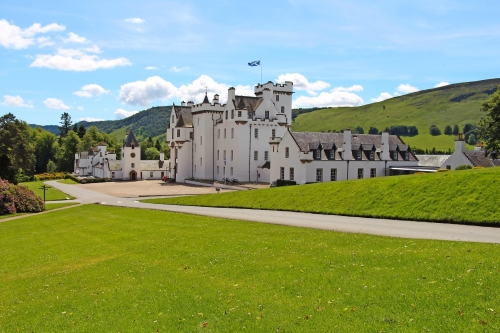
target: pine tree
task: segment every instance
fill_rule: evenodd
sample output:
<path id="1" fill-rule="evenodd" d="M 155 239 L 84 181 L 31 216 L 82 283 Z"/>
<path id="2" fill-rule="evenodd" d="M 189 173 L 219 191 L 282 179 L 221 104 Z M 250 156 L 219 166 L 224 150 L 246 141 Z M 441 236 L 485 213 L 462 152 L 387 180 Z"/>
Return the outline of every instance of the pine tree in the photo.
<path id="1" fill-rule="evenodd" d="M 62 138 L 66 136 L 70 130 L 72 126 L 71 116 L 66 112 L 64 112 L 61 116 L 61 120 L 60 122 L 61 126 L 59 126 L 60 133 L 60 137 Z"/>

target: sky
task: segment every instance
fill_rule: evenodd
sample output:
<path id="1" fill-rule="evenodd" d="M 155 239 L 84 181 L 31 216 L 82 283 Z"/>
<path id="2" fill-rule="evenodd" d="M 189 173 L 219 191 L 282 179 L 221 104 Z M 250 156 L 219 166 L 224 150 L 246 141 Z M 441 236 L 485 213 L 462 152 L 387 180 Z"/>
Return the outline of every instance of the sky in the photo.
<path id="1" fill-rule="evenodd" d="M 68 112 L 74 122 L 121 119 L 153 106 L 178 104 L 182 101 L 201 102 L 207 89 L 210 99 L 216 92 L 223 103 L 227 98 L 227 88 L 236 87 L 236 94 L 253 95 L 253 86 L 261 82 L 294 82 L 293 107 L 356 106 L 442 85 L 500 77 L 500 3 L 496 1 L 429 0 L 411 1 L 317 0 L 231 1 L 227 0 L 179 1 L 93 1 L 22 1 L 3 0 L 0 4 L 0 116 L 9 112 L 31 124 L 58 125 L 62 112 Z M 261 66 L 249 67 L 248 62 L 261 60 Z"/>

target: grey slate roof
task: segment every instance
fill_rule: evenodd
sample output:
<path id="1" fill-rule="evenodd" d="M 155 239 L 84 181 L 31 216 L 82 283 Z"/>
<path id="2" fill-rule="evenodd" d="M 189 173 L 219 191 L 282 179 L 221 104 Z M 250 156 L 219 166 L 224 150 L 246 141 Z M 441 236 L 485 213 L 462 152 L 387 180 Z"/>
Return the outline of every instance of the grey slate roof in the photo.
<path id="1" fill-rule="evenodd" d="M 110 171 L 121 171 L 122 169 L 122 164 L 120 160 L 110 160 L 109 163 L 109 167 Z"/>
<path id="2" fill-rule="evenodd" d="M 140 167 L 141 171 L 164 171 L 166 170 L 166 166 L 164 162 L 165 161 L 153 160 L 141 160 L 140 163 Z"/>
<path id="3" fill-rule="evenodd" d="M 486 156 L 484 151 L 470 151 L 468 150 L 463 153 L 469 160 L 473 165 L 474 166 L 491 167 L 495 166 L 494 165 L 491 159 Z"/>
<path id="4" fill-rule="evenodd" d="M 133 143 L 135 147 L 139 147 L 138 141 L 136 139 L 131 129 L 128 134 L 126 136 L 124 144 L 124 147 L 131 147 L 131 146 Z"/>
<path id="5" fill-rule="evenodd" d="M 183 106 L 174 106 L 175 110 L 176 116 L 178 119 L 177 124 L 174 126 L 179 127 L 193 127 L 193 122 L 192 111 L 191 107 Z"/>
<path id="6" fill-rule="evenodd" d="M 246 109 L 250 112 L 255 112 L 255 111 L 261 103 L 262 102 L 262 98 L 261 97 L 241 96 L 235 96 L 235 100 L 233 100 L 233 103 L 235 107 L 235 109 Z"/>
<path id="7" fill-rule="evenodd" d="M 436 167 L 441 168 L 441 167 L 444 163 L 450 156 L 451 155 L 416 155 L 417 159 L 418 158 L 419 162 L 418 166 Z"/>
<path id="8" fill-rule="evenodd" d="M 210 103 L 208 99 L 207 92 L 203 101 L 203 104 L 208 103 L 209 104 Z"/>

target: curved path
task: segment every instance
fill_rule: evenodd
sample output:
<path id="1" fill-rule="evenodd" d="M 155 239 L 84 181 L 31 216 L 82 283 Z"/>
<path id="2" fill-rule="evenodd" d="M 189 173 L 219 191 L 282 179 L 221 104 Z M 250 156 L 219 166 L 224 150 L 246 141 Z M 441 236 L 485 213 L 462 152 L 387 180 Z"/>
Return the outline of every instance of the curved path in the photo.
<path id="1" fill-rule="evenodd" d="M 377 235 L 406 238 L 446 240 L 494 243 L 500 243 L 500 228 L 474 226 L 451 224 L 382 219 L 328 215 L 279 211 L 226 208 L 166 205 L 142 203 L 130 198 L 119 198 L 71 185 L 51 181 L 47 184 L 77 198 L 80 203 L 98 203 L 108 205 L 159 210 L 233 219 L 301 227 L 305 227 L 344 232 L 372 234 Z"/>

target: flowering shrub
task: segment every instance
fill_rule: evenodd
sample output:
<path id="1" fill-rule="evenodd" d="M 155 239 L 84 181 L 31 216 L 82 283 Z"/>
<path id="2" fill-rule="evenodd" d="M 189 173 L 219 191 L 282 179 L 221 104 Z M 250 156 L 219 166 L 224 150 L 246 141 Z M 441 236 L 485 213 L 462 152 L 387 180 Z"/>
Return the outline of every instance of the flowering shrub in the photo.
<path id="1" fill-rule="evenodd" d="M 22 185 L 14 185 L 10 184 L 8 187 L 8 191 L 12 194 L 14 201 L 15 208 L 17 213 L 26 212 L 34 213 L 44 211 L 45 207 L 43 200 L 39 197 L 32 191 L 26 187 Z"/>
<path id="2" fill-rule="evenodd" d="M 62 172 L 55 172 L 51 173 L 47 173 L 37 174 L 35 176 L 35 180 L 38 180 L 43 181 L 47 180 L 64 179 L 66 175 L 66 173 Z"/>
<path id="3" fill-rule="evenodd" d="M 5 181 L 0 179 L 0 215 L 7 214 L 11 214 L 16 213 L 16 208 L 14 202 L 14 197 L 9 191 L 9 187 L 10 185 L 8 181 Z"/>
<path id="4" fill-rule="evenodd" d="M 108 182 L 109 182 L 112 180 L 108 178 L 84 178 L 80 180 L 78 180 L 81 184 L 90 183 Z"/>

